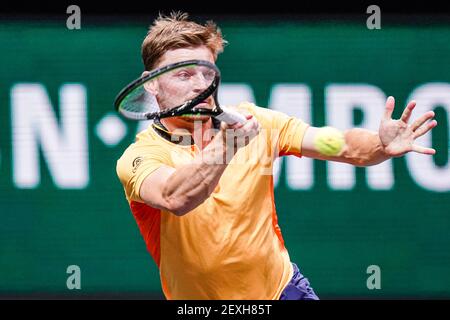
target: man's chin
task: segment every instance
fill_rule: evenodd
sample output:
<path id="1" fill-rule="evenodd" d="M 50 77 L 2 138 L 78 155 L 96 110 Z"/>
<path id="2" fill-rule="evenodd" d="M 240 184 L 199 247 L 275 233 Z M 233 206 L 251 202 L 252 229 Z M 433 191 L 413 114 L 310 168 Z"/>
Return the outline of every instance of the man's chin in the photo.
<path id="1" fill-rule="evenodd" d="M 212 117 L 205 115 L 185 115 L 187 116 L 183 116 L 177 117 L 177 118 L 183 121 L 189 122 L 192 123 L 197 121 L 206 122 Z"/>

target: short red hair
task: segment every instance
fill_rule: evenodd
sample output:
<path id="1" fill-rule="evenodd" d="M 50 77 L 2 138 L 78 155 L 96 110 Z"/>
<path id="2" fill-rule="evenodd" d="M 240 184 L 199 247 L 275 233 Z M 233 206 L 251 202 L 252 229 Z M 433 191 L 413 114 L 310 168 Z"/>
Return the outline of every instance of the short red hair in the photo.
<path id="1" fill-rule="evenodd" d="M 173 49 L 192 47 L 205 46 L 211 50 L 215 60 L 222 51 L 224 46 L 227 42 L 223 38 L 220 30 L 214 22 L 208 21 L 203 25 L 188 20 L 188 13 L 172 12 L 168 17 L 160 14 L 151 26 L 142 44 L 141 51 L 142 59 L 146 70 L 152 70 L 166 51 Z"/>

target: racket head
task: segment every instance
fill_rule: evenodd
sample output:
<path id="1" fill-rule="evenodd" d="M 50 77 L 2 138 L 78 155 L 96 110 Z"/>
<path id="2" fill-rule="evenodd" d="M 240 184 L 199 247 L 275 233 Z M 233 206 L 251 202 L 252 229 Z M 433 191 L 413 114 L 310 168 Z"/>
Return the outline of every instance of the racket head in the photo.
<path id="1" fill-rule="evenodd" d="M 162 67 L 145 73 L 140 77 L 129 84 L 119 92 L 114 102 L 116 110 L 126 118 L 134 120 L 145 120 L 168 117 L 188 115 L 213 115 L 218 112 L 216 107 L 217 103 L 217 91 L 220 81 L 220 71 L 214 64 L 208 61 L 200 60 L 188 60 L 167 65 Z"/>

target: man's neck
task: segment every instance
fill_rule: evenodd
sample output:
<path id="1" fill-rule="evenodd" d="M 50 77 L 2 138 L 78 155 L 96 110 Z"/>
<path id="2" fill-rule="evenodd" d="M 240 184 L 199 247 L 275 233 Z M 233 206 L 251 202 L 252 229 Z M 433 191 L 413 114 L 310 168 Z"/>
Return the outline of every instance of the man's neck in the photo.
<path id="1" fill-rule="evenodd" d="M 164 126 L 171 134 L 178 135 L 183 135 L 190 134 L 195 144 L 200 150 L 207 146 L 212 139 L 213 130 L 214 130 L 213 122 L 211 118 L 205 121 L 187 121 L 180 118 L 175 117 L 173 118 L 166 118 L 159 120 Z"/>

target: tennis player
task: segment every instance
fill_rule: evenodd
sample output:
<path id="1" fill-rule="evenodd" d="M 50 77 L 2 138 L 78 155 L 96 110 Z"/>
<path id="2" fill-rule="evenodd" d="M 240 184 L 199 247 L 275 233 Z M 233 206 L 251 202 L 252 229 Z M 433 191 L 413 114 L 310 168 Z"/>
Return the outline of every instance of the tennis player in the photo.
<path id="1" fill-rule="evenodd" d="M 394 99 L 389 96 L 378 132 L 354 128 L 339 133 L 335 130 L 314 127 L 299 119 L 245 102 L 235 108 L 248 118 L 245 124 L 227 125 L 207 116 L 176 117 L 160 119 L 138 134 L 135 142 L 127 148 L 117 163 L 117 173 L 124 188 L 126 197 L 149 252 L 159 268 L 162 288 L 166 299 L 319 299 L 307 279 L 290 259 L 278 224 L 274 201 L 273 176 L 267 169 L 271 169 L 271 163 L 262 159 L 288 155 L 348 163 L 357 166 L 371 166 L 412 151 L 433 156 L 436 150 L 416 145 L 415 139 L 425 134 L 437 125 L 430 110 L 408 125 L 415 102 L 409 102 L 399 120 L 393 120 Z M 188 20 L 187 14 L 173 13 L 168 16 L 160 16 L 155 20 L 142 44 L 142 57 L 146 71 L 172 63 L 194 59 L 215 62 L 225 43 L 220 31 L 214 23 L 209 22 L 204 25 Z M 159 102 L 169 99 L 176 99 L 177 92 L 170 89 L 170 85 L 159 82 L 147 89 L 152 90 Z M 337 148 L 338 153 L 324 152 L 317 140 L 322 136 L 339 142 L 339 134 L 344 144 L 331 146 L 331 151 Z M 202 108 L 213 107 L 214 99 L 208 98 L 202 104 Z"/>

